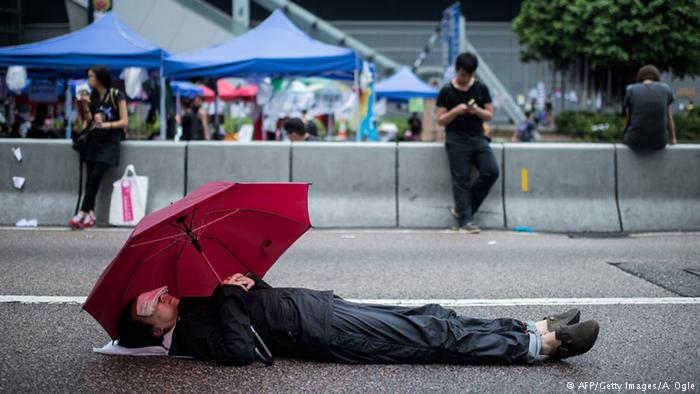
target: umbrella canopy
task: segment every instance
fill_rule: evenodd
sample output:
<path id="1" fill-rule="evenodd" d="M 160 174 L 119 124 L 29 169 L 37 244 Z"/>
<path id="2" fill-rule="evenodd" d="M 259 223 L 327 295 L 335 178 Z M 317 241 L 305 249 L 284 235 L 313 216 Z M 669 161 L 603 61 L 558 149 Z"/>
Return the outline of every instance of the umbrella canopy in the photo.
<path id="1" fill-rule="evenodd" d="M 30 68 L 52 69 L 56 70 L 77 69 L 83 71 L 93 64 L 103 64 L 112 69 L 119 69 L 127 67 L 160 68 L 163 57 L 169 54 L 149 41 L 130 30 L 114 13 L 110 12 L 98 20 L 82 29 L 54 38 L 34 43 L 0 48 L 0 66 L 20 65 Z"/>
<path id="2" fill-rule="evenodd" d="M 172 89 L 174 94 L 179 94 L 183 97 L 189 97 L 200 96 L 204 94 L 204 89 L 194 83 L 182 81 L 170 81 L 169 83 Z"/>
<path id="3" fill-rule="evenodd" d="M 344 79 L 353 79 L 354 71 L 360 68 L 360 59 L 356 52 L 352 49 L 325 44 L 308 36 L 290 21 L 281 10 L 276 10 L 257 27 L 240 36 L 221 44 L 195 51 L 174 55 L 164 61 L 164 72 L 167 77 L 202 77 L 301 76 L 323 76 Z"/>
<path id="4" fill-rule="evenodd" d="M 83 306 L 105 329 L 112 339 L 116 339 L 119 314 L 128 301 L 143 292 L 167 285 L 172 296 L 209 296 L 221 279 L 238 272 L 243 273 L 251 272 L 261 278 L 276 261 L 310 226 L 307 202 L 309 185 L 304 183 L 257 183 L 209 182 L 175 203 L 143 218 L 115 258 L 102 274 Z"/>
<path id="5" fill-rule="evenodd" d="M 389 100 L 408 100 L 411 98 L 437 98 L 438 91 L 415 76 L 408 67 L 402 67 L 393 75 L 376 84 L 376 96 L 379 98 L 385 98 Z"/>

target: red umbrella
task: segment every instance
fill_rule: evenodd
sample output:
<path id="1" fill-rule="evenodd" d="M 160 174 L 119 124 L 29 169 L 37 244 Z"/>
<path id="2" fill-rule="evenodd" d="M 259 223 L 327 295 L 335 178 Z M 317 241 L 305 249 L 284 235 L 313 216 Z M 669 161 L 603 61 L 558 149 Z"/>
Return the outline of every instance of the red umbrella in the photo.
<path id="1" fill-rule="evenodd" d="M 310 228 L 307 199 L 309 186 L 305 183 L 254 183 L 210 182 L 195 190 L 182 199 L 142 219 L 118 254 L 102 274 L 83 306 L 105 329 L 112 339 L 116 339 L 119 314 L 128 301 L 143 292 L 167 285 L 171 294 L 177 297 L 188 296 L 209 296 L 214 288 L 224 278 L 238 272 L 243 273 L 251 272 L 261 278 L 287 249 Z"/>

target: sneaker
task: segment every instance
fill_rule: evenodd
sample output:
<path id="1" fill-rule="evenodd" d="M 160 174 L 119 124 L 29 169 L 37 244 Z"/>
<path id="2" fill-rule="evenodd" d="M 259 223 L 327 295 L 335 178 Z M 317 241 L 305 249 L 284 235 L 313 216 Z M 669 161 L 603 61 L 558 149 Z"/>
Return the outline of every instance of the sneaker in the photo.
<path id="1" fill-rule="evenodd" d="M 81 227 L 81 223 L 83 220 L 85 215 L 78 213 L 68 221 L 68 224 L 71 228 L 76 229 L 80 229 Z"/>
<path id="2" fill-rule="evenodd" d="M 451 215 L 457 220 L 459 220 L 460 216 L 459 212 L 457 211 L 456 207 L 452 207 L 450 210 Z"/>
<path id="3" fill-rule="evenodd" d="M 596 342 L 599 332 L 599 326 L 597 322 L 593 320 L 589 320 L 581 323 L 563 327 L 559 330 L 555 331 L 555 336 L 557 340 L 561 341 L 561 345 L 556 348 L 548 357 L 555 360 L 576 356 L 583 354 L 590 350 Z"/>
<path id="4" fill-rule="evenodd" d="M 89 215 L 85 215 L 85 216 L 80 224 L 80 228 L 82 229 L 95 227 L 96 221 L 94 214 L 87 214 Z"/>
<path id="5" fill-rule="evenodd" d="M 476 234 L 480 233 L 480 228 L 472 222 L 469 222 L 461 226 L 460 230 L 467 233 L 472 234 Z"/>

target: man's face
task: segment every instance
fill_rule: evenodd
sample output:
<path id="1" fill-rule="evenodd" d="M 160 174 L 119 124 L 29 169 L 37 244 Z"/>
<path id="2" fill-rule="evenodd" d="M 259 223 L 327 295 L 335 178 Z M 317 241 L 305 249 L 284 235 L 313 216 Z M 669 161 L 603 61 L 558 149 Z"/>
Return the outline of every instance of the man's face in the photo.
<path id="1" fill-rule="evenodd" d="M 456 71 L 456 78 L 458 83 L 463 84 L 468 84 L 471 79 L 473 74 L 469 73 L 464 70 L 460 68 L 459 67 Z"/>
<path id="2" fill-rule="evenodd" d="M 167 293 L 164 293 L 159 297 L 153 314 L 147 317 L 139 316 L 135 317 L 140 321 L 153 327 L 154 336 L 161 336 L 174 327 L 177 320 L 178 312 L 179 299 Z"/>

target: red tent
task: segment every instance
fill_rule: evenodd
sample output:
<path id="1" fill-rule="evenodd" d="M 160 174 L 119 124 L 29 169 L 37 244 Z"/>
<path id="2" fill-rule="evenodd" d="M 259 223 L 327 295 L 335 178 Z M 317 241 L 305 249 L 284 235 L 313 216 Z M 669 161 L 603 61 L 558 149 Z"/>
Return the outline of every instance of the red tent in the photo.
<path id="1" fill-rule="evenodd" d="M 219 79 L 217 83 L 219 98 L 224 101 L 233 101 L 239 99 L 251 99 L 257 95 L 258 88 L 254 85 L 249 85 L 237 88 L 234 87 L 224 79 Z M 207 102 L 213 102 L 215 94 L 213 90 L 203 85 L 199 85 L 204 91 L 204 100 Z"/>

